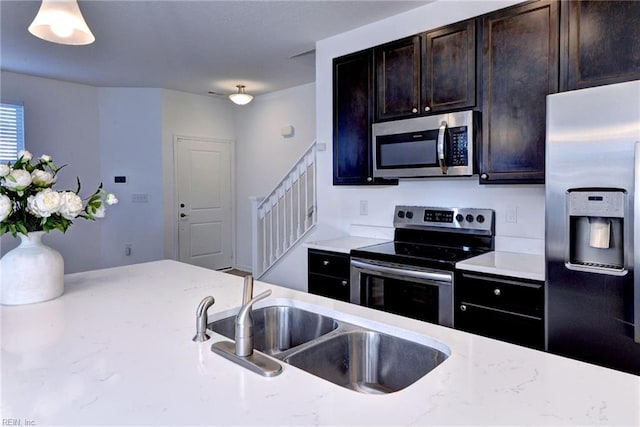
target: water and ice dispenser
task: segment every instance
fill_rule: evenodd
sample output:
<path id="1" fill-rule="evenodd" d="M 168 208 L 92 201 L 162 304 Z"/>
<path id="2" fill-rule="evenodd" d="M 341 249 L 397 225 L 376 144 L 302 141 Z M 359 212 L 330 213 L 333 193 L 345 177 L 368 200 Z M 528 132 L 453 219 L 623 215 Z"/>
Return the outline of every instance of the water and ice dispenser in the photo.
<path id="1" fill-rule="evenodd" d="M 594 272 L 618 274 L 624 270 L 624 241 L 625 209 L 626 191 L 614 189 L 574 189 L 568 191 L 569 239 L 569 249 L 567 267 L 581 269 L 594 270 Z"/>

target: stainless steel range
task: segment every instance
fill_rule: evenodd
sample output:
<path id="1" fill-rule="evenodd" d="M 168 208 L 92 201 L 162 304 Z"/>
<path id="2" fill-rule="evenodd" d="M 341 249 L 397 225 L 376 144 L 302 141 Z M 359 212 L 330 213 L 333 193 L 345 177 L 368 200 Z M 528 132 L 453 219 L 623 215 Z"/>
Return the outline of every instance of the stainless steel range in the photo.
<path id="1" fill-rule="evenodd" d="M 455 263 L 494 249 L 494 212 L 490 209 L 460 208 L 442 208 L 411 206 L 396 206 L 394 216 L 394 241 L 370 246 L 351 251 L 351 278 L 350 301 L 357 304 L 438 324 L 453 327 L 453 294 Z"/>

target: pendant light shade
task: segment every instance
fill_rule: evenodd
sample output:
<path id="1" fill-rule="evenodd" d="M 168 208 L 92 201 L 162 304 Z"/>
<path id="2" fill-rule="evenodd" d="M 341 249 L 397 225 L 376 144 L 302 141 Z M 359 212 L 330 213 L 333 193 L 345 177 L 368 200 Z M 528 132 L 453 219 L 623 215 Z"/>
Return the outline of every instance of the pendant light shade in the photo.
<path id="1" fill-rule="evenodd" d="M 245 105 L 249 103 L 253 98 L 253 96 L 249 94 L 245 93 L 245 86 L 243 85 L 237 85 L 236 87 L 238 88 L 238 92 L 233 94 L 229 95 L 230 100 L 236 104 L 241 105 Z"/>
<path id="2" fill-rule="evenodd" d="M 95 38 L 85 21 L 76 0 L 43 0 L 38 13 L 28 29 L 30 33 L 44 40 L 55 43 L 70 45 L 86 45 L 94 42 Z"/>

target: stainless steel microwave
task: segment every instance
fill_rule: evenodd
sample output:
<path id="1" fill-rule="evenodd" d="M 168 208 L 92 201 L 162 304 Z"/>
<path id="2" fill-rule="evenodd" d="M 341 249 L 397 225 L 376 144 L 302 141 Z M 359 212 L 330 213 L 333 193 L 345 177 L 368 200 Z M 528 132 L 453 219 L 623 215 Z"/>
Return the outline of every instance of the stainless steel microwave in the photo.
<path id="1" fill-rule="evenodd" d="M 373 124 L 372 150 L 373 156 L 373 176 L 383 178 L 411 178 L 445 176 L 472 176 L 475 172 L 475 124 L 477 120 L 476 114 L 471 110 L 378 123 Z"/>

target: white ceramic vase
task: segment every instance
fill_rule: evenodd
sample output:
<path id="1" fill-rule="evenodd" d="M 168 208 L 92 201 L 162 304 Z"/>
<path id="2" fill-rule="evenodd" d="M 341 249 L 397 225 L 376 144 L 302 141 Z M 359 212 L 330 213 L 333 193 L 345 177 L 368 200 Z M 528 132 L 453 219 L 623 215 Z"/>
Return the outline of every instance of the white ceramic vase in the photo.
<path id="1" fill-rule="evenodd" d="M 19 246 L 5 254 L 0 260 L 0 303 L 4 305 L 17 305 L 37 303 L 53 299 L 59 297 L 64 292 L 64 260 L 59 252 L 43 244 L 41 239 L 45 232 L 31 232 L 26 235 L 20 234 L 21 242 Z"/>

